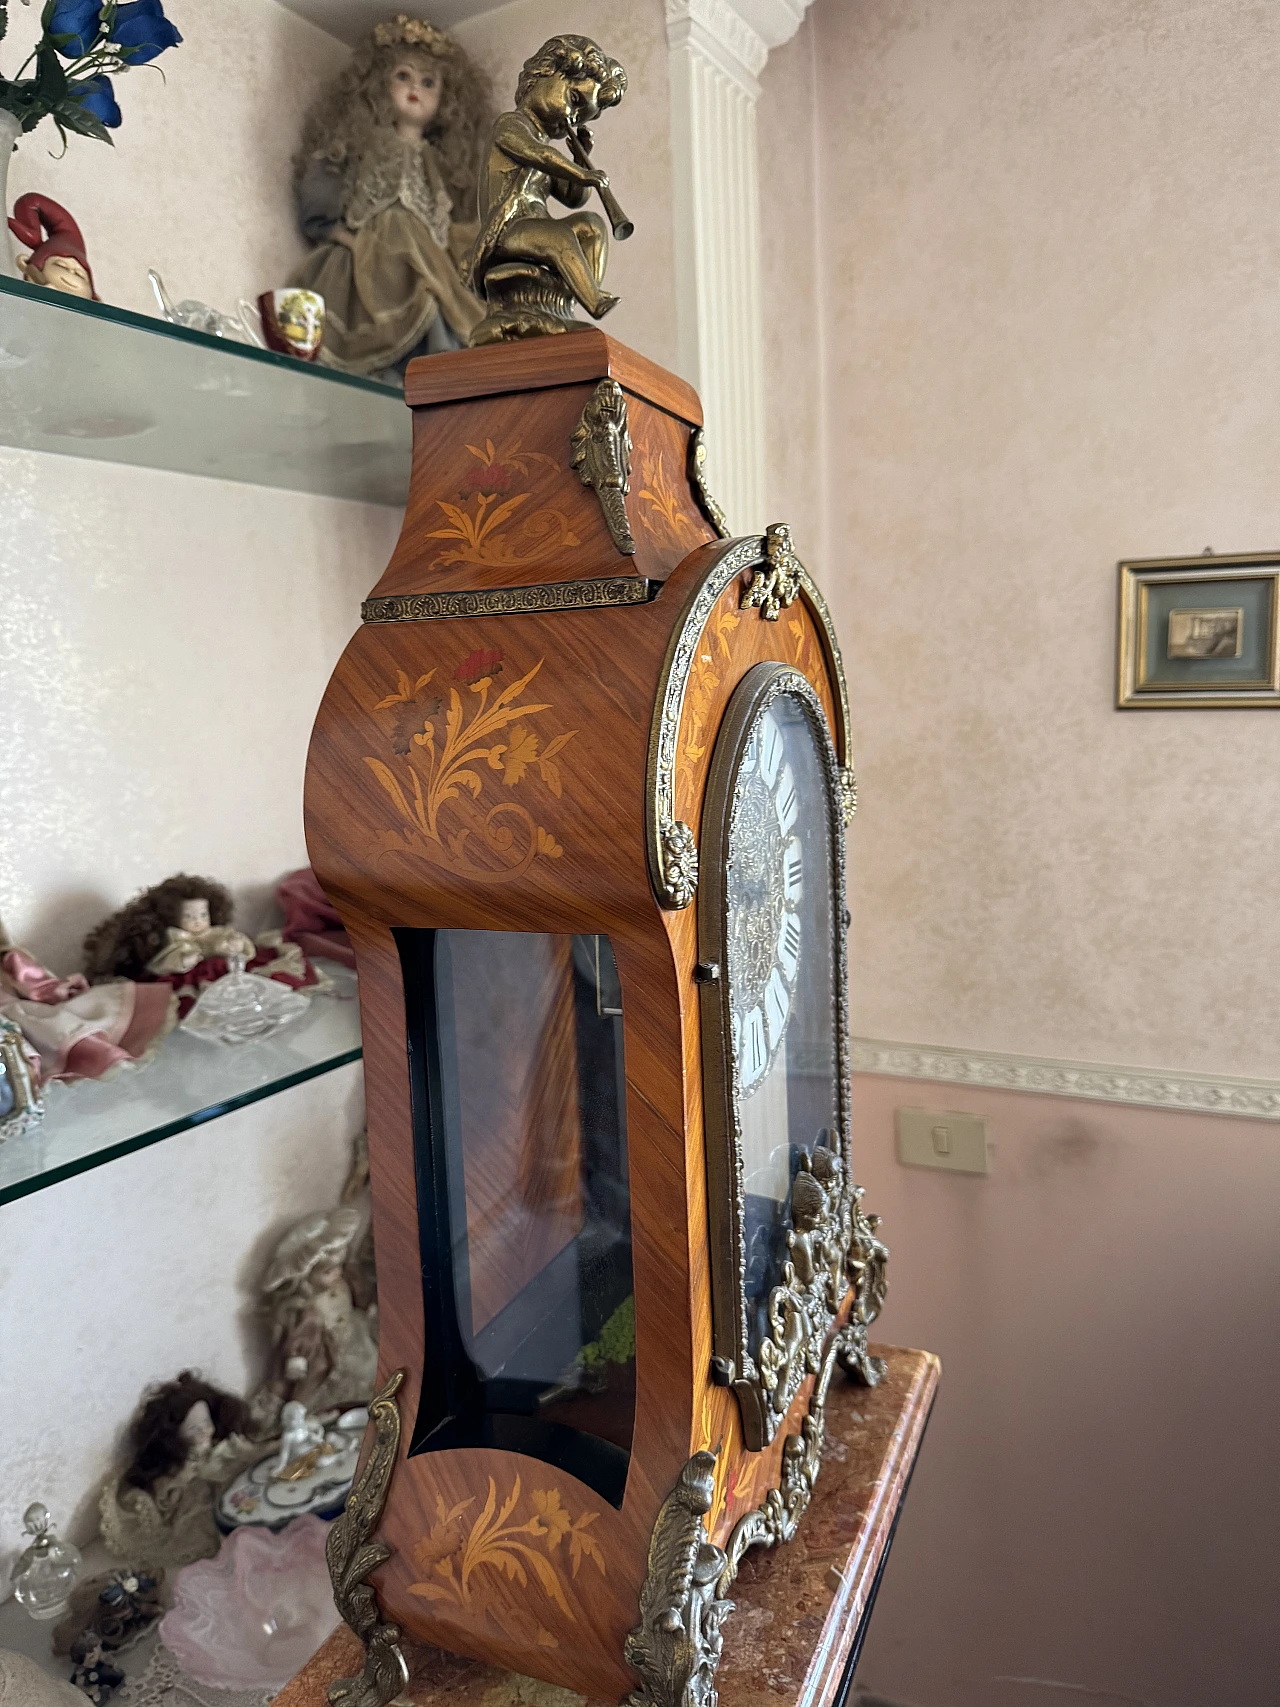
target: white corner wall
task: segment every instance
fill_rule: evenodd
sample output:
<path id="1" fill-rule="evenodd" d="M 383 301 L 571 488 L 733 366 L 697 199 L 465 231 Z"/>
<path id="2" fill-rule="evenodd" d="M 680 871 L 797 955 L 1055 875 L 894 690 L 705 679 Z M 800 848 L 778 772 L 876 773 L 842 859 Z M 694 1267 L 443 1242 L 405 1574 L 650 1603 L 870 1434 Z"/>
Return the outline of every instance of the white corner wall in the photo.
<path id="1" fill-rule="evenodd" d="M 400 517 L 389 509 L 59 457 L 0 450 L 0 913 L 15 937 L 61 970 L 75 969 L 84 930 L 139 888 L 183 867 L 226 880 L 250 929 L 266 922 L 273 883 L 306 859 L 301 822 L 302 769 L 310 727 L 325 682 L 393 545 Z M 335 1199 L 362 1116 L 361 1068 L 349 1066 L 0 1210 L 0 1594 L 5 1592 L 24 1505 L 42 1497 L 80 1540 L 93 1531 L 92 1498 L 144 1387 L 192 1365 L 233 1388 L 257 1378 L 261 1335 L 247 1308 L 270 1241 L 294 1218 Z M 302 249 L 293 224 L 289 163 L 306 103 L 347 50 L 269 0 L 168 0 L 186 42 L 160 61 L 165 75 L 138 69 L 117 83 L 125 119 L 113 150 L 79 138 L 55 161 L 56 133 L 26 138 L 9 174 L 12 195 L 39 188 L 65 203 L 83 227 L 101 296 L 121 306 L 153 312 L 145 269 L 156 265 L 174 297 L 195 296 L 226 308 L 284 280 Z M 5 67 L 38 13 L 11 6 Z"/>
<path id="2" fill-rule="evenodd" d="M 1280 426 L 1273 375 L 1280 346 L 1280 118 L 1272 95 L 1280 65 L 1278 18 L 1249 0 L 817 0 L 801 36 L 769 59 L 760 110 L 766 299 L 797 306 L 770 330 L 770 424 L 813 401 L 806 359 L 816 349 L 825 396 L 822 581 L 839 625 L 850 685 L 861 801 L 850 835 L 852 1029 L 874 1038 L 1280 1081 L 1280 919 L 1272 902 L 1280 718 L 1266 711 L 1119 713 L 1112 709 L 1117 558 L 1275 548 Z M 1278 1139 L 1273 1123 L 861 1074 L 854 1081 L 854 1165 L 893 1254 L 883 1336 L 941 1354 L 943 1383 L 859 1668 L 859 1683 L 886 1706 L 1270 1707 L 1275 1698 L 1275 1445 Z M 955 1176 L 895 1162 L 896 1108 L 969 1111 L 988 1120 L 992 1177 Z M 771 438 L 771 479 L 800 496 L 817 436 L 797 424 Z M 794 114 L 818 111 L 811 215 Z M 788 293 L 816 232 L 818 304 Z"/>

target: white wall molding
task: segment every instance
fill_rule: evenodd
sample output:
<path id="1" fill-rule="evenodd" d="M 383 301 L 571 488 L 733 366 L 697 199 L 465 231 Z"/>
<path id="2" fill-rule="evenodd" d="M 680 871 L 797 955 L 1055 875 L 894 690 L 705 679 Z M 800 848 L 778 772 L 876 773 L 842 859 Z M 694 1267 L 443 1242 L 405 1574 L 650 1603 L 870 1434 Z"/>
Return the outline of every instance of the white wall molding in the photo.
<path id="1" fill-rule="evenodd" d="M 724 74 L 737 82 L 753 102 L 759 95 L 758 78 L 767 61 L 769 45 L 730 0 L 667 0 L 665 7 L 669 48 L 673 50 L 690 47 L 715 63 Z"/>
<path id="2" fill-rule="evenodd" d="M 678 329 L 678 367 L 702 396 L 707 424 L 709 480 L 736 534 L 761 531 L 765 523 L 765 448 L 763 335 L 756 104 L 768 52 L 793 37 L 811 0 L 665 0 L 669 58 Z"/>
<path id="3" fill-rule="evenodd" d="M 1169 1072 L 1141 1067 L 1129 1067 L 856 1038 L 851 1040 L 851 1066 L 855 1072 L 1068 1097 L 1205 1114 L 1232 1115 L 1280 1122 L 1280 1081 Z"/>

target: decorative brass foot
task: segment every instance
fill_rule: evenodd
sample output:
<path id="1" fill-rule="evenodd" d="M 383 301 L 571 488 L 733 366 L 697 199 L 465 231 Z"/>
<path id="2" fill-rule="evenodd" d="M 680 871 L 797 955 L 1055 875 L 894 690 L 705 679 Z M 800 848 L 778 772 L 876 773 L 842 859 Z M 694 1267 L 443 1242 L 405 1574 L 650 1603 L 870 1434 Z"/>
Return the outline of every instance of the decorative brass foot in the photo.
<path id="1" fill-rule="evenodd" d="M 371 1449 L 342 1514 L 333 1524 L 326 1542 L 326 1556 L 338 1611 L 365 1646 L 366 1658 L 362 1674 L 334 1682 L 327 1693 L 332 1707 L 387 1707 L 409 1682 L 408 1667 L 400 1647 L 399 1627 L 383 1622 L 374 1591 L 367 1580 L 391 1555 L 391 1549 L 382 1542 L 369 1540 L 381 1518 L 392 1472 L 398 1455 L 401 1427 L 396 1395 L 405 1378 L 405 1370 L 395 1372 L 370 1406 Z"/>

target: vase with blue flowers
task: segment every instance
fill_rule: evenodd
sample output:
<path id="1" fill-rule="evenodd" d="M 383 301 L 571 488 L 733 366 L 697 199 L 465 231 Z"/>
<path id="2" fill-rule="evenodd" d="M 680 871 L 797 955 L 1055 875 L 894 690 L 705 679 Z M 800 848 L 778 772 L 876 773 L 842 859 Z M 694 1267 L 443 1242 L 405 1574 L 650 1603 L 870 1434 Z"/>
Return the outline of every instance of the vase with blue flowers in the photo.
<path id="1" fill-rule="evenodd" d="M 183 38 L 164 12 L 162 0 L 46 0 L 41 13 L 39 38 L 12 78 L 0 73 L 0 274 L 17 277 L 3 218 L 8 209 L 7 176 L 11 156 L 20 138 L 47 118 L 52 120 L 65 144 L 71 133 L 111 143 L 110 131 L 123 122 L 111 77 L 152 61 Z M 0 44 L 8 32 L 10 0 L 0 0 Z"/>

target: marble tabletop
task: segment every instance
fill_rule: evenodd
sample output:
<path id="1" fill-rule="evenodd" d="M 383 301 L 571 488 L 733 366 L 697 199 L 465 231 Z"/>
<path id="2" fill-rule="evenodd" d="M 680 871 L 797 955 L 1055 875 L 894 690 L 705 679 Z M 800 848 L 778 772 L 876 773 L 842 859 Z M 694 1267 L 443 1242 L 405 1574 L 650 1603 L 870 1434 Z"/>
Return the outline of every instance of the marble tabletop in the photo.
<path id="1" fill-rule="evenodd" d="M 828 1395 L 826 1445 L 813 1499 L 795 1539 L 786 1547 L 747 1554 L 731 1591 L 736 1610 L 728 1617 L 718 1683 L 721 1707 L 826 1707 L 835 1698 L 870 1602 L 920 1444 L 940 1375 L 940 1361 L 929 1352 L 880 1346 L 874 1349 L 887 1360 L 887 1375 L 875 1390 L 836 1379 Z M 566 1690 L 433 1648 L 406 1649 L 414 1676 L 401 1701 L 415 1707 L 581 1707 L 585 1699 Z M 362 1669 L 358 1639 L 343 1625 L 276 1699 L 274 1707 L 327 1707 L 328 1683 Z"/>

